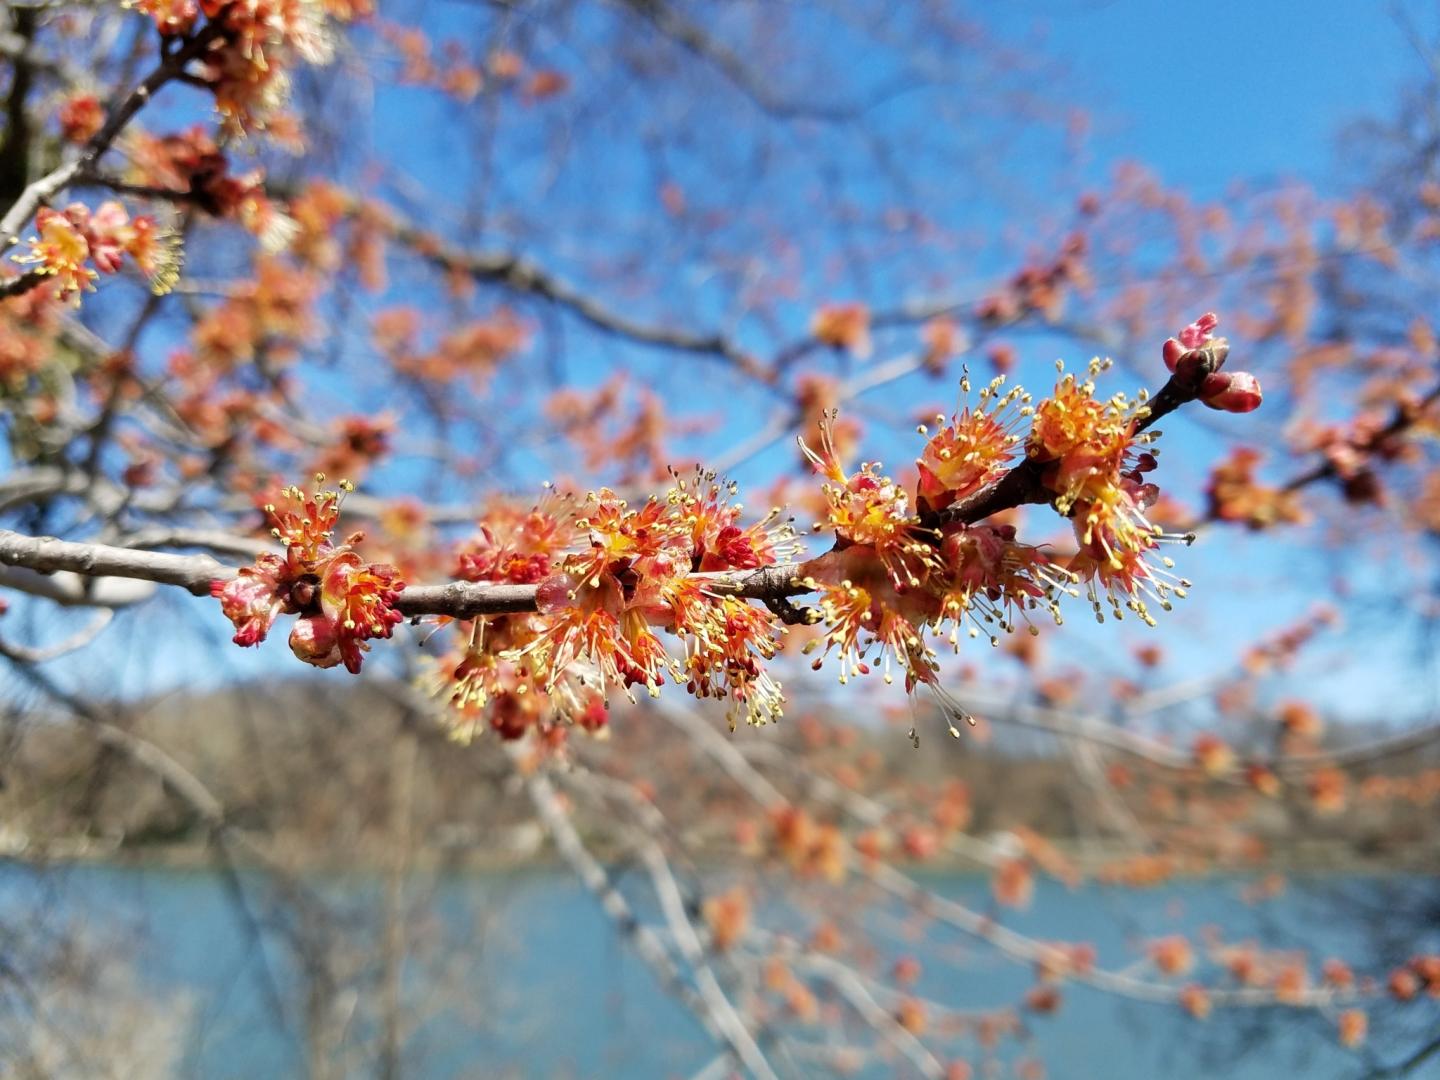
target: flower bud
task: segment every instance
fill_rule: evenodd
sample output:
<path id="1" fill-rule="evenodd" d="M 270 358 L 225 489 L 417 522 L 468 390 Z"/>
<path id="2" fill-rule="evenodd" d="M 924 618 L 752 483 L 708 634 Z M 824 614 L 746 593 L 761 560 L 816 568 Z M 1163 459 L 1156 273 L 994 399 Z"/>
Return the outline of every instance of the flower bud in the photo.
<path id="1" fill-rule="evenodd" d="M 1193 385 L 1214 372 L 1211 354 L 1206 349 L 1193 349 L 1185 352 L 1178 358 L 1174 372 L 1176 379 L 1183 384 Z"/>
<path id="2" fill-rule="evenodd" d="M 538 583 L 536 594 L 537 609 L 543 614 L 553 614 L 574 605 L 574 594 L 579 585 L 572 575 L 562 572 L 551 575 Z"/>
<path id="3" fill-rule="evenodd" d="M 1234 413 L 1247 413 L 1259 407 L 1262 401 L 1262 391 L 1257 379 L 1250 372 L 1239 372 L 1211 373 L 1200 386 L 1199 398 L 1207 406 L 1213 409 Z"/>
<path id="4" fill-rule="evenodd" d="M 318 583 L 309 577 L 298 580 L 291 588 L 289 594 L 290 604 L 298 611 L 305 611 L 311 608 L 316 603 L 318 591 Z"/>
<path id="5" fill-rule="evenodd" d="M 1219 321 L 1218 316 L 1212 312 L 1207 312 L 1183 329 L 1179 335 L 1179 340 L 1186 349 L 1197 349 L 1209 342 Z"/>
<path id="6" fill-rule="evenodd" d="M 297 619 L 292 630 L 289 640 L 290 647 L 297 658 L 316 667 L 329 668 L 338 665 L 342 659 L 335 626 L 331 620 L 323 615 L 313 615 Z"/>
<path id="7" fill-rule="evenodd" d="M 1181 383 L 1194 385 L 1207 375 L 1219 371 L 1228 357 L 1229 345 L 1226 338 L 1214 338 L 1201 345 L 1179 353 L 1170 369 Z"/>
<path id="8" fill-rule="evenodd" d="M 1166 367 L 1172 374 L 1176 369 L 1176 365 L 1181 356 L 1187 351 L 1182 343 L 1176 338 L 1166 339 L 1162 348 L 1162 357 Z"/>

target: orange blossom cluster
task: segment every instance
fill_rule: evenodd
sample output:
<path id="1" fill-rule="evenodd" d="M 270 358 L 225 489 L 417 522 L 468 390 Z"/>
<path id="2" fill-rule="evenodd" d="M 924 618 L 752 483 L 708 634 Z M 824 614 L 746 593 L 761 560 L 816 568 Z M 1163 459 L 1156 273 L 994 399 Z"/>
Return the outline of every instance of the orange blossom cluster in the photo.
<path id="1" fill-rule="evenodd" d="M 224 614 L 236 626 L 235 643 L 242 646 L 259 645 L 281 613 L 299 615 L 290 636 L 291 649 L 300 660 L 324 669 L 343 663 L 350 673 L 359 673 L 369 638 L 389 638 L 402 617 L 392 606 L 404 585 L 391 565 L 365 563 L 354 549 L 364 536 L 355 532 L 337 547 L 332 541 L 344 493 L 353 487 L 342 480 L 340 491 L 319 490 L 309 497 L 293 486 L 282 493 L 291 506 L 282 510 L 271 504 L 264 508 L 274 523 L 272 534 L 286 545 L 285 556 L 262 552 L 253 566 L 241 569 L 235 579 L 212 581 L 211 594 L 220 600 Z"/>
<path id="2" fill-rule="evenodd" d="M 174 236 L 148 215 L 131 218 L 120 202 L 106 201 L 93 213 L 82 203 L 72 203 L 62 211 L 44 207 L 38 211 L 35 222 L 38 235 L 29 240 L 29 252 L 12 257 L 33 273 L 54 279 L 57 299 L 78 298 L 80 291 L 93 290 L 98 273 L 116 273 L 128 255 L 147 278 L 156 294 L 168 292 L 178 278 L 179 260 Z"/>
<path id="3" fill-rule="evenodd" d="M 552 493 L 527 512 L 502 503 L 481 520 L 479 535 L 458 553 L 457 576 L 470 582 L 537 584 L 537 613 L 484 616 L 460 625 L 464 646 L 441 664 L 441 682 L 471 730 L 483 714 L 500 734 L 512 737 L 556 714 L 592 728 L 604 725 L 604 703 L 614 689 L 631 696 L 638 685 L 654 696 L 667 680 L 683 683 L 694 696 L 728 700 L 732 726 L 740 716 L 758 725 L 780 717 L 784 696 L 765 666 L 777 651 L 784 628 L 777 615 L 744 599 L 720 594 L 707 586 L 707 572 L 755 570 L 787 562 L 798 552 L 792 531 L 775 510 L 749 526 L 741 526 L 742 505 L 731 501 L 735 488 L 698 469 L 688 477 L 677 476 L 667 493 L 634 506 L 606 488 L 578 500 Z M 673 655 L 656 631 L 678 637 L 682 647 Z"/>
<path id="4" fill-rule="evenodd" d="M 841 683 L 880 664 L 887 684 L 897 663 L 908 692 L 927 684 L 956 715 L 966 715 L 939 686 L 938 653 L 926 637 L 987 636 L 993 645 L 1041 610 L 1060 622 L 1060 597 L 1087 591 L 1097 619 L 1129 613 L 1153 626 L 1152 605 L 1166 610 L 1189 586 L 1156 551 L 1161 542 L 1190 539 L 1166 533 L 1146 516 L 1160 492 L 1148 477 L 1158 467 L 1147 396 L 1098 398 L 1094 379 L 1109 365 L 1097 359 L 1083 380 L 1061 370 L 1052 395 L 1038 403 L 999 375 L 971 403 L 968 376 L 961 382 L 967 403 L 937 422 L 916 462 L 919 479 L 914 496 L 873 461 L 847 471 L 835 447 L 833 410 L 821 421 L 819 450 L 799 444 L 823 480 L 823 512 L 814 530 L 834 534 L 832 550 L 790 570 L 765 606 L 731 594 L 713 575 L 789 565 L 801 548 L 779 509 L 744 527 L 734 487 L 699 469 L 637 505 L 604 488 L 580 499 L 551 492 L 528 511 L 500 502 L 480 521 L 478 534 L 457 553 L 455 577 L 474 583 L 535 586 L 534 610 L 458 621 L 460 643 L 439 665 L 439 686 L 465 720 L 456 729 L 467 735 L 484 723 L 509 738 L 568 719 L 592 730 L 605 726 L 608 695 L 641 687 L 654 697 L 669 679 L 698 697 L 728 700 L 731 720 L 762 724 L 781 715 L 784 695 L 766 667 L 778 652 L 786 621 L 823 623 L 804 651 L 838 655 Z M 400 617 L 390 606 L 397 588 L 391 567 L 365 566 L 348 545 L 331 549 L 328 540 L 340 498 L 322 493 L 304 504 L 304 516 L 277 515 L 288 557 L 267 556 L 216 590 L 244 645 L 256 643 L 282 610 L 303 615 L 291 644 L 303 660 L 358 669 L 362 641 L 388 635 Z M 1228 411 L 1248 411 L 1258 403 L 1258 383 L 1239 372 L 1212 388 L 1209 376 L 1228 350 L 1207 314 L 1165 345 L 1165 362 L 1173 372 L 1205 360 L 1189 383 L 1203 402 Z M 1046 502 L 1071 521 L 1076 548 L 1066 553 L 1023 542 L 1001 512 L 1023 502 Z M 787 605 L 782 596 L 798 590 L 817 593 L 819 606 L 803 611 Z M 1029 485 L 1012 499 L 991 496 L 1019 478 Z M 661 633 L 681 643 L 673 653 Z"/>
<path id="5" fill-rule="evenodd" d="M 1036 404 L 1020 387 L 1006 389 L 1004 375 L 985 385 L 974 408 L 967 404 L 937 423 L 916 463 L 920 480 L 914 497 L 874 461 L 847 471 L 835 449 L 832 413 L 822 425 L 819 450 L 800 444 L 824 483 L 824 511 L 815 531 L 834 533 L 834 548 L 803 568 L 819 596 L 825 634 L 808 648 L 839 655 L 842 682 L 880 664 L 888 683 L 898 662 L 908 691 L 924 683 L 940 694 L 937 651 L 925 639 L 932 634 L 956 648 L 962 628 L 973 638 L 983 633 L 994 643 L 1039 609 L 1060 622 L 1059 597 L 1086 587 L 1097 618 L 1104 620 L 1103 595 L 1116 619 L 1128 610 L 1153 625 L 1152 605 L 1167 610 L 1189 585 L 1171 573 L 1172 561 L 1155 553 L 1160 542 L 1189 539 L 1166 533 L 1146 517 L 1160 490 L 1146 478 L 1159 464 L 1143 424 L 1150 412 L 1146 396 L 1097 398 L 1095 379 L 1109 364 L 1096 360 L 1083 380 L 1063 370 L 1051 396 Z M 1065 556 L 1019 540 L 1014 526 L 991 516 L 969 521 L 966 502 L 988 491 L 1023 461 L 1034 471 L 1046 500 L 1072 522 L 1078 550 Z M 1164 346 L 1169 369 L 1197 363 L 1202 350 L 1212 350 L 1222 364 L 1227 345 L 1210 334 L 1218 320 L 1207 314 Z M 1198 388 L 1201 401 L 1227 411 L 1248 411 L 1259 403 L 1259 387 L 1248 374 L 1236 373 Z"/>

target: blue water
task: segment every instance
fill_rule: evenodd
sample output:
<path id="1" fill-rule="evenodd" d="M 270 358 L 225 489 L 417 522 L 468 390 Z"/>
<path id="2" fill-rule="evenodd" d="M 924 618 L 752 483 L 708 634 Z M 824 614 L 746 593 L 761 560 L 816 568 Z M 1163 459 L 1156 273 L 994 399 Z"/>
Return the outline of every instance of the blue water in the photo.
<path id="1" fill-rule="evenodd" d="M 708 1037 L 684 1009 L 663 994 L 587 894 L 562 872 L 540 871 L 515 874 L 449 874 L 414 882 L 404 985 L 407 1000 L 424 1006 L 405 1048 L 404 1076 L 426 1079 L 481 1076 L 658 1078 L 690 1075 L 715 1055 Z M 205 1078 L 303 1077 L 303 986 L 285 934 L 305 922 L 294 903 L 277 904 L 263 879 L 247 877 L 243 913 L 224 877 L 214 872 L 78 865 L 47 871 L 0 865 L 0 908 L 7 912 L 38 909 L 75 939 L 126 958 L 141 996 L 184 1003 L 186 1036 L 178 1074 Z M 1167 1008 L 1123 1002 L 1070 985 L 1058 1015 L 1028 1019 L 1029 1033 L 1002 1049 L 1002 1060 L 1036 1055 L 1054 1078 L 1238 1077 L 1265 1080 L 1276 1075 L 1342 1077 L 1360 1074 L 1360 1060 L 1335 1046 L 1323 1022 L 1297 1022 L 1291 1014 L 1271 1014 L 1259 1041 L 1236 1060 L 1237 1027 L 1223 1012 L 1201 1025 Z M 1276 925 L 1320 941 L 1326 953 L 1344 955 L 1361 944 L 1298 889 L 1256 908 L 1240 903 L 1238 882 L 1188 883 L 1146 892 L 1041 885 L 1030 909 L 1006 921 L 1040 937 L 1094 943 L 1102 965 L 1119 967 L 1133 961 L 1135 942 L 1217 923 L 1233 941 Z M 962 1007 L 991 1007 L 1017 1000 L 1031 984 L 1031 975 L 956 934 L 930 928 L 924 941 L 906 940 L 915 922 L 901 912 L 876 909 L 871 925 L 895 950 L 923 958 L 920 992 Z M 382 897 L 379 878 L 317 878 L 306 886 L 341 915 L 337 943 L 347 965 L 341 979 L 365 980 L 380 964 L 372 920 Z M 363 1048 L 376 1033 L 365 992 L 341 1000 L 345 1046 Z M 935 890 L 983 907 L 988 903 L 986 882 L 966 875 L 930 878 Z M 369 1065 L 346 1075 L 375 1075 Z"/>

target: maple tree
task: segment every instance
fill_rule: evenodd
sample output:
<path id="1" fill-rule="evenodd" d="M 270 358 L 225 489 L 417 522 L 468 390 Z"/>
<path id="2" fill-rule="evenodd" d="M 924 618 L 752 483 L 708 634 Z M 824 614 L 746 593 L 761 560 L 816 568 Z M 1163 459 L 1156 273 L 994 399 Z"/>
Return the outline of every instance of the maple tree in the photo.
<path id="1" fill-rule="evenodd" d="M 1335 534 L 1357 564 L 1396 550 L 1427 566 L 1440 522 L 1438 339 L 1424 311 L 1440 198 L 1412 132 L 1388 133 L 1397 165 L 1353 198 L 1328 201 L 1295 186 L 1197 205 L 1137 165 L 1080 194 L 975 296 L 959 296 L 942 273 L 916 271 L 900 290 L 925 301 L 838 298 L 795 233 L 875 229 L 862 259 L 906 262 L 964 230 L 884 199 L 798 215 L 761 177 L 737 193 L 705 153 L 851 160 L 829 143 L 887 100 L 818 104 L 766 79 L 727 35 L 760 34 L 769 16 L 743 5 L 740 30 L 662 0 L 622 2 L 577 30 L 566 3 L 480 5 L 442 42 L 361 0 L 140 0 L 14 6 L 0 52 L 12 75 L 0 156 L 0 408 L 9 442 L 9 471 L 0 483 L 0 583 L 26 611 L 91 607 L 100 617 L 54 646 L 0 640 L 8 664 L 184 797 L 221 842 L 236 831 L 215 797 L 157 749 L 97 718 L 42 665 L 103 643 L 113 613 L 153 599 L 152 583 L 191 591 L 244 648 L 284 631 L 299 662 L 416 685 L 426 722 L 509 761 L 558 851 L 735 1064 L 771 1076 L 767 1028 L 829 1024 L 822 986 L 921 1076 L 967 1075 L 955 1042 L 974 1038 L 981 1057 L 1063 1003 L 1066 982 L 1175 1007 L 1201 1021 L 1226 1008 L 1286 1009 L 1321 1017 L 1340 1046 L 1368 1054 L 1375 1003 L 1433 1019 L 1440 969 L 1433 941 L 1382 971 L 1226 939 L 1167 935 L 1140 944 L 1138 969 L 1103 967 L 1087 943 L 1042 941 L 926 887 L 907 868 L 949 854 L 986 868 L 999 908 L 1027 907 L 1039 879 L 1079 882 L 1079 862 L 1026 821 L 1006 821 L 1003 841 L 972 828 L 976 800 L 965 784 L 875 792 L 868 754 L 816 719 L 814 669 L 900 712 L 917 747 L 927 726 L 977 745 L 1004 724 L 1058 735 L 1096 819 L 1126 850 L 1084 868 L 1092 879 L 1139 888 L 1207 869 L 1264 868 L 1272 807 L 1311 820 L 1363 805 L 1432 807 L 1440 791 L 1436 725 L 1337 743 L 1314 704 L 1264 689 L 1337 620 L 1326 606 L 1241 647 L 1213 683 L 1156 685 L 1168 638 L 1159 618 L 1190 591 L 1183 547 Z M 969 1011 L 922 997 L 913 956 L 877 975 L 830 918 L 807 940 L 764 925 L 761 876 L 682 898 L 673 836 L 636 732 L 661 721 L 682 732 L 686 763 L 726 782 L 685 799 L 734 824 L 723 845 L 762 876 L 868 887 L 1033 969 L 1036 981 L 1018 1002 Z M 655 143 L 660 179 L 632 235 L 589 219 L 591 198 L 547 199 L 547 174 L 580 172 L 563 134 L 590 123 L 603 143 L 614 80 L 658 98 L 625 105 L 636 161 Z M 448 213 L 442 163 L 357 152 L 350 76 L 380 94 L 412 95 L 452 122 L 488 117 L 466 157 L 482 163 L 474 214 Z M 1075 673 L 1044 654 L 1067 611 L 1154 628 L 1105 688 L 1094 651 Z M 583 807 L 643 861 L 664 914 L 663 931 L 636 918 L 579 826 Z M 695 151 L 663 105 L 687 115 L 717 99 L 717 82 L 754 116 L 755 144 Z M 692 370 L 773 413 L 737 439 L 693 411 Z M 906 24 L 1005 73 L 1022 60 L 938 11 Z M 805 745 L 747 750 L 684 698 L 724 701 L 730 731 L 785 720 Z M 1011 377 L 1055 339 L 1096 359 L 1028 393 Z M 726 475 L 761 461 L 771 483 L 755 514 Z M 713 276 L 738 320 L 705 318 L 716 298 L 682 280 L 696 266 Z M 598 358 L 599 381 L 563 368 L 567 332 Z M 1165 445 L 1156 424 L 1200 416 L 1202 434 Z M 911 459 L 898 470 L 859 457 L 873 439 Z M 1418 1067 L 1440 1044 L 1410 1038 L 1398 1052 Z M 958 385 L 956 407 L 935 412 L 920 395 Z M 1167 708 L 1194 707 L 1177 730 L 1146 726 Z M 1434 618 L 1433 588 L 1406 597 L 1418 619 Z M 575 61 L 570 48 L 605 56 L 604 76 Z M 864 1068 L 865 1052 L 847 1046 L 829 1064 Z M 639 33 L 665 60 L 623 49 Z M 247 857 L 271 866 L 274 854 L 246 838 Z M 1385 771 L 1406 750 L 1419 764 Z"/>

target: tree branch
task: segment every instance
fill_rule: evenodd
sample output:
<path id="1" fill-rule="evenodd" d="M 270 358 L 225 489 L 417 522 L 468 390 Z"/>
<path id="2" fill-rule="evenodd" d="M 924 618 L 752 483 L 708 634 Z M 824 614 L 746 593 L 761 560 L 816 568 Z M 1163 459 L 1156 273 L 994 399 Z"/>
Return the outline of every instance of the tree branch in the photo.
<path id="1" fill-rule="evenodd" d="M 31 537 L 0 529 L 0 564 L 47 573 L 66 571 L 90 577 L 115 577 L 144 580 L 184 588 L 196 595 L 209 595 L 211 580 L 233 577 L 236 571 L 207 555 L 179 555 L 60 540 L 52 537 Z"/>
<path id="2" fill-rule="evenodd" d="M 527 794 L 559 853 L 648 965 L 666 990 L 676 995 L 718 1041 L 723 1042 L 737 1061 L 743 1063 L 755 1077 L 776 1077 L 774 1072 L 725 993 L 714 983 L 692 989 L 656 932 L 642 922 L 611 880 L 610 875 L 587 849 L 547 776 L 541 771 L 520 772 Z"/>
<path id="3" fill-rule="evenodd" d="M 143 580 L 182 588 L 198 596 L 209 596 L 211 582 L 235 577 L 236 569 L 204 554 L 183 555 L 31 536 L 0 529 L 0 565 L 48 574 L 66 572 L 97 578 L 111 577 Z M 395 608 L 408 617 L 439 615 L 465 619 L 481 615 L 536 611 L 536 585 L 484 584 L 459 581 L 440 585 L 418 585 L 402 591 Z M 763 600 L 777 600 L 811 591 L 798 564 L 756 570 L 697 575 L 713 594 Z"/>
<path id="4" fill-rule="evenodd" d="M 37 537 L 0 530 L 0 564 L 46 573 L 65 571 L 93 577 L 132 578 L 181 587 L 196 595 L 209 595 L 212 580 L 232 578 L 237 571 L 207 555 L 179 555 Z M 408 618 L 437 615 L 466 619 L 482 615 L 536 611 L 536 585 L 486 584 L 457 581 L 438 585 L 416 585 L 403 590 L 395 609 Z M 990 486 L 938 512 L 922 514 L 918 523 L 931 528 L 953 522 L 974 523 L 1005 509 L 1031 502 L 1049 502 L 1054 495 L 1041 481 L 1047 462 L 1026 458 Z M 698 575 L 713 594 L 760 600 L 788 621 L 802 621 L 799 613 L 786 600 L 814 591 L 802 563 L 753 570 Z M 1206 351 L 1205 362 L 1190 365 L 1186 376 L 1173 375 L 1141 414 L 1136 431 L 1141 431 L 1196 396 L 1200 385 L 1215 366 L 1215 356 Z"/>
<path id="5" fill-rule="evenodd" d="M 986 943 L 1013 960 L 1030 966 L 1054 960 L 1054 945 L 1005 927 L 990 916 L 935 892 L 895 867 L 873 860 L 859 860 L 860 872 L 883 891 L 920 911 Z M 696 745 L 765 811 L 788 807 L 791 801 L 741 753 L 737 745 L 692 711 L 659 703 L 656 711 L 692 737 Z M 1371 997 L 1359 990 L 1318 987 L 1281 1000 L 1270 987 L 1206 987 L 1211 1002 L 1218 1007 L 1285 1007 L 1312 1010 Z M 1128 972 L 1097 968 L 1071 971 L 1067 978 L 1115 995 L 1158 1004 L 1178 1004 L 1182 1000 L 1183 986 L 1140 977 Z"/>
<path id="6" fill-rule="evenodd" d="M 764 112 L 778 119 L 810 120 L 831 123 L 844 123 L 858 119 L 863 113 L 918 85 L 910 80 L 896 81 L 875 93 L 866 101 L 843 104 L 825 104 L 787 99 L 776 92 L 773 86 L 773 75 L 753 68 L 737 53 L 716 39 L 670 4 L 661 0 L 627 0 L 629 7 L 646 20 L 664 37 L 709 64 Z"/>
<path id="7" fill-rule="evenodd" d="M 47 202 L 72 183 L 87 176 L 124 127 L 161 87 L 182 73 L 186 65 L 203 54 L 223 31 L 219 24 L 209 23 L 179 49 L 163 57 L 159 65 L 113 108 L 101 129 L 91 139 L 77 158 L 29 184 L 0 221 L 0 253 L 19 242 L 20 229 L 43 203 Z M 20 290 L 16 284 L 34 278 L 27 287 L 33 287 L 45 279 L 40 275 L 27 274 L 8 283 L 5 295 L 13 295 Z"/>
<path id="8" fill-rule="evenodd" d="M 552 302 L 598 330 L 644 345 L 718 358 L 765 384 L 774 384 L 777 376 L 732 340 L 719 333 L 703 334 L 642 322 L 615 311 L 527 259 L 510 252 L 467 252 L 444 246 L 435 238 L 387 208 L 381 225 L 390 237 L 410 248 L 433 265 L 446 272 L 463 274 L 478 282 L 496 284 Z"/>
<path id="9" fill-rule="evenodd" d="M 958 523 L 972 524 L 1001 511 L 1028 504 L 1048 504 L 1056 494 L 1042 482 L 1043 472 L 1054 462 L 1028 457 L 1003 476 L 988 486 L 921 520 L 930 526 Z M 1197 398 L 1201 384 L 1218 366 L 1217 356 L 1206 348 L 1200 351 L 1203 361 L 1188 365 L 1184 375 L 1175 372 L 1148 402 L 1135 427 L 1135 434 L 1144 432 L 1165 416 Z"/>

